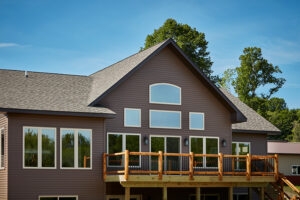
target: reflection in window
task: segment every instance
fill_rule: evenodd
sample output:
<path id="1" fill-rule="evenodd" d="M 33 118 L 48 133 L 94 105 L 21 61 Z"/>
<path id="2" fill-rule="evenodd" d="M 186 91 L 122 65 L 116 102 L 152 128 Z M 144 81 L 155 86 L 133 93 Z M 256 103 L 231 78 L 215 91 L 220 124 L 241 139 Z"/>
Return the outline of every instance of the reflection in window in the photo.
<path id="1" fill-rule="evenodd" d="M 150 127 L 153 128 L 165 128 L 176 129 L 180 129 L 181 127 L 181 112 L 179 111 L 166 111 L 154 110 L 150 110 Z"/>
<path id="2" fill-rule="evenodd" d="M 180 105 L 181 103 L 181 88 L 177 86 L 170 84 L 164 83 L 160 83 L 158 84 L 154 84 L 150 85 L 150 103 L 170 104 Z"/>
<path id="3" fill-rule="evenodd" d="M 54 168 L 55 166 L 56 152 L 55 148 L 56 140 L 56 133 L 54 128 L 38 128 L 24 127 L 24 167 L 37 167 L 42 168 L 40 167 Z M 41 158 L 40 160 L 38 159 Z"/>
<path id="4" fill-rule="evenodd" d="M 193 130 L 204 130 L 204 113 L 200 113 L 190 112 L 190 129 Z"/>
<path id="5" fill-rule="evenodd" d="M 130 152 L 140 152 L 140 135 L 138 134 L 133 134 L 113 133 L 108 133 L 108 152 L 109 154 L 123 152 L 127 150 Z M 111 166 L 122 166 L 123 164 L 123 156 L 109 156 L 108 159 L 108 165 Z M 140 164 L 140 156 L 136 156 L 130 155 L 129 158 L 129 166 L 133 167 L 141 165 Z"/>
<path id="6" fill-rule="evenodd" d="M 203 138 L 191 138 L 191 152 L 193 152 L 195 154 L 203 154 Z M 194 167 L 203 167 L 203 157 L 194 157 Z"/>
<path id="7" fill-rule="evenodd" d="M 250 153 L 250 143 L 248 142 L 232 142 L 232 154 L 235 155 L 248 155 L 246 154 Z M 246 170 L 246 159 L 244 158 L 237 158 L 235 163 L 234 161 L 234 168 L 237 170 Z"/>
<path id="8" fill-rule="evenodd" d="M 141 111 L 142 110 L 138 109 L 125 108 L 124 111 L 124 126 L 129 127 L 141 127 Z"/>
<path id="9" fill-rule="evenodd" d="M 91 168 L 91 153 L 92 151 L 91 146 L 92 138 L 92 134 L 91 130 L 85 129 L 61 129 L 61 157 L 62 165 L 61 163 L 62 168 Z"/>

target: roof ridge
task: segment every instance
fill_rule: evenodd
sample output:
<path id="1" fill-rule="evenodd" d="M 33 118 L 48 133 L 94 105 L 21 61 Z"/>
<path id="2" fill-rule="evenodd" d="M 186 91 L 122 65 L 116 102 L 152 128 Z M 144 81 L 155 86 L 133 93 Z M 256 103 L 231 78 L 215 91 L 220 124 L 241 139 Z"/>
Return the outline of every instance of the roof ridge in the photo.
<path id="1" fill-rule="evenodd" d="M 25 72 L 25 71 L 33 73 L 46 74 L 53 74 L 57 75 L 72 76 L 78 76 L 85 77 L 89 77 L 88 75 L 84 75 L 70 74 L 59 73 L 49 72 L 43 72 L 33 71 L 23 70 L 7 69 L 0 69 L 0 71 L 12 71 L 21 72 Z"/>
<path id="2" fill-rule="evenodd" d="M 141 51 L 135 53 L 120 60 L 106 67 L 104 67 L 104 68 L 97 71 L 89 75 L 90 76 L 91 76 L 97 73 L 107 69 L 121 62 L 134 56 L 141 53 L 153 48 L 164 43 L 168 40 L 170 39 L 167 39 L 150 47 Z"/>

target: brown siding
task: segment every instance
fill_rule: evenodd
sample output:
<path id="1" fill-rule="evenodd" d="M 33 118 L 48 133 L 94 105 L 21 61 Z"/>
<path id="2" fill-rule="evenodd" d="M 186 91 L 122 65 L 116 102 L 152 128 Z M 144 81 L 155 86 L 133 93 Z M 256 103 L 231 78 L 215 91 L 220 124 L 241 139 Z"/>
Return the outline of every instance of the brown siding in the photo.
<path id="1" fill-rule="evenodd" d="M 237 133 L 233 133 L 232 136 L 232 141 L 237 142 L 250 142 L 250 148 L 251 154 L 256 155 L 267 155 L 267 135 L 265 134 L 255 134 Z"/>
<path id="2" fill-rule="evenodd" d="M 8 137 L 7 133 L 8 121 L 6 116 L 2 114 L 0 114 L 0 129 L 4 128 L 4 135 L 5 139 L 4 154 L 5 152 L 4 159 L 4 170 L 0 169 L 0 199 L 3 200 L 7 200 L 8 182 L 8 161 L 7 150 L 8 144 L 7 146 Z"/>
<path id="3" fill-rule="evenodd" d="M 182 141 L 187 137 L 192 135 L 197 136 L 216 136 L 220 137 L 220 141 L 224 138 L 230 144 L 232 135 L 231 130 L 230 112 L 225 107 L 210 91 L 174 53 L 171 49 L 166 48 L 150 60 L 142 67 L 109 94 L 101 100 L 100 104 L 107 106 L 117 113 L 116 118 L 107 120 L 107 132 L 142 133 L 142 138 L 146 135 L 175 135 L 182 136 Z M 170 83 L 181 87 L 182 95 L 182 105 L 173 105 L 149 104 L 149 85 L 154 83 Z M 167 110 L 182 111 L 182 129 L 165 129 L 149 128 L 149 109 Z M 124 127 L 124 107 L 133 108 L 141 108 L 142 116 L 142 128 L 128 128 Z M 189 112 L 205 112 L 205 131 L 189 130 Z M 227 154 L 231 153 L 231 144 L 225 148 L 221 147 L 219 151 Z M 149 151 L 149 145 L 145 145 L 142 141 L 142 151 Z M 182 145 L 182 152 L 189 152 L 188 147 Z"/>
<path id="4" fill-rule="evenodd" d="M 104 123 L 103 119 L 95 118 L 64 117 L 58 116 L 26 115 L 16 114 L 8 114 L 9 122 L 9 154 L 10 158 L 9 162 L 8 181 L 8 198 L 14 200 L 37 200 L 39 195 L 78 195 L 80 200 L 98 200 L 104 198 L 104 185 L 102 181 L 101 164 L 101 155 L 103 151 L 104 141 L 103 137 L 104 129 Z M 22 169 L 22 126 L 53 127 L 57 127 L 57 169 L 50 170 L 44 169 Z M 60 128 L 85 128 L 92 129 L 93 140 L 92 143 L 93 150 L 92 157 L 92 170 L 78 170 L 60 169 L 60 161 L 59 134 Z"/>

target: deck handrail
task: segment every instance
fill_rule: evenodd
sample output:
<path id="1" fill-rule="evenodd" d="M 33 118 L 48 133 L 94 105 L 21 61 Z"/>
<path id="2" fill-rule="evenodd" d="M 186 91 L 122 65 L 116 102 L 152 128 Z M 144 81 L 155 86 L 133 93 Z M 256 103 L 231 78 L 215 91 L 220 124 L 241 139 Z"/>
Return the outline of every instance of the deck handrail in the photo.
<path id="1" fill-rule="evenodd" d="M 193 152 L 187 153 L 163 153 L 162 151 L 156 152 L 130 152 L 126 149 L 124 152 L 114 153 L 103 153 L 103 179 L 105 180 L 107 174 L 124 174 L 124 179 L 127 180 L 130 174 L 138 173 L 141 174 L 158 174 L 159 179 L 162 179 L 163 174 L 182 174 L 189 175 L 191 181 L 194 175 L 218 175 L 220 180 L 222 180 L 224 174 L 229 175 L 244 175 L 249 181 L 252 176 L 274 176 L 277 181 L 279 176 L 278 167 L 278 154 L 265 156 L 261 155 L 253 155 L 249 154 L 245 155 L 223 155 L 222 153 L 216 154 L 194 154 Z M 157 157 L 157 170 L 146 170 L 142 171 L 130 169 L 130 156 L 152 156 Z M 189 162 L 188 171 L 171 171 L 163 170 L 163 162 L 165 156 L 172 157 L 188 157 Z M 199 160 L 194 160 L 200 157 L 204 158 L 218 158 L 218 163 L 216 169 L 218 171 L 195 171 L 194 168 L 197 168 L 197 164 L 199 164 Z M 264 160 L 270 165 L 266 159 L 270 159 L 274 160 L 274 168 L 270 168 L 273 172 L 261 171 L 252 171 L 252 162 L 256 162 L 258 160 Z M 107 164 L 108 166 L 107 157 L 122 156 L 122 159 L 119 160 L 122 164 L 124 160 L 124 165 L 117 166 L 125 170 L 107 171 Z M 223 162 L 225 158 L 231 158 L 232 162 L 232 171 L 224 171 L 224 164 Z M 246 162 L 245 171 L 235 171 L 236 162 Z M 200 163 L 203 164 L 202 161 L 205 159 L 202 159 Z"/>

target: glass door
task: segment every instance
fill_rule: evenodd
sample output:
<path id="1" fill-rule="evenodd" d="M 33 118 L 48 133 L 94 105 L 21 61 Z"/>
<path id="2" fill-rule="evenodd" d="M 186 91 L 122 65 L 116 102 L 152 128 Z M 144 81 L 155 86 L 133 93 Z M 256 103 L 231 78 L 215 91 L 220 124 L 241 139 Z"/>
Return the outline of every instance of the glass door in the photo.
<path id="1" fill-rule="evenodd" d="M 160 152 L 158 151 L 166 152 L 164 151 L 165 149 L 165 138 L 163 137 L 155 137 L 151 136 L 151 147 L 150 151 L 153 152 Z M 151 160 L 150 164 L 151 166 L 150 165 L 151 170 L 156 171 L 158 170 L 158 156 L 151 156 Z"/>

